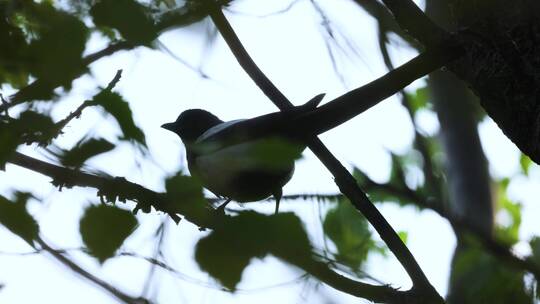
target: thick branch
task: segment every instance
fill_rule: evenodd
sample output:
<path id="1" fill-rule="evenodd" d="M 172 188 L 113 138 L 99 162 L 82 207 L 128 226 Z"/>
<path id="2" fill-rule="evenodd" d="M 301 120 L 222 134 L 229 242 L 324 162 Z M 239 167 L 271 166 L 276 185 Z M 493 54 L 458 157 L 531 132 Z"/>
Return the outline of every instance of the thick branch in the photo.
<path id="1" fill-rule="evenodd" d="M 420 8 L 411 0 L 383 0 L 383 3 L 387 6 L 394 16 L 397 22 L 400 26 L 404 30 L 427 47 L 436 47 L 440 46 L 445 42 L 450 40 L 447 32 L 438 26 L 424 14 Z"/>
<path id="2" fill-rule="evenodd" d="M 309 147 L 334 176 L 336 182 L 342 193 L 344 193 L 358 210 L 365 216 L 375 229 L 406 270 L 414 284 L 414 288 L 420 290 L 430 296 L 432 300 L 443 303 L 442 299 L 431 285 L 414 258 L 397 234 L 386 220 L 369 200 L 365 194 L 359 189 L 355 180 L 352 176 L 321 142 L 318 138 L 314 137 L 310 142 Z M 210 16 L 214 22 L 240 64 L 246 72 L 261 89 L 281 110 L 285 110 L 294 106 L 284 96 L 261 71 L 250 57 L 221 11 L 218 7 L 213 6 L 210 11 Z"/>
<path id="3" fill-rule="evenodd" d="M 149 206 L 151 205 L 158 210 L 168 213 L 176 222 L 180 219 L 175 213 L 174 209 L 166 203 L 164 195 L 145 188 L 135 183 L 132 183 L 122 178 L 115 178 L 108 176 L 100 176 L 51 164 L 25 155 L 18 152 L 15 152 L 8 162 L 48 176 L 52 178 L 55 185 L 60 186 L 73 187 L 71 186 L 92 187 L 99 190 L 98 194 L 109 197 L 117 197 L 121 200 L 129 199 L 137 202 L 142 205 Z M 190 218 L 190 220 L 202 227 L 207 227 L 208 222 Z"/>
<path id="4" fill-rule="evenodd" d="M 321 133 L 331 129 L 362 113 L 382 101 L 398 92 L 412 82 L 440 67 L 461 55 L 461 49 L 443 48 L 445 49 L 429 50 L 419 55 L 403 65 L 389 72 L 385 75 L 363 86 L 349 92 L 321 106 L 315 110 L 307 113 L 294 122 L 295 128 L 305 128 L 314 133 Z"/>
<path id="5" fill-rule="evenodd" d="M 380 28 L 384 30 L 384 32 L 390 31 L 396 34 L 406 41 L 412 46 L 418 50 L 421 46 L 416 39 L 414 39 L 403 30 L 397 23 L 395 19 L 385 6 L 377 0 L 351 0 L 364 9 L 369 15 L 376 19 L 378 23 Z"/>

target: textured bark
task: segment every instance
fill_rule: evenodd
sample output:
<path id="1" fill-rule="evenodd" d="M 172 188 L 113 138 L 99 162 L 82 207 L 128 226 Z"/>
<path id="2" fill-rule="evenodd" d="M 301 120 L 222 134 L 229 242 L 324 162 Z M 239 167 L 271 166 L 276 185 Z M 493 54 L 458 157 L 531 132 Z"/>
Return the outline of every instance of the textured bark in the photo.
<path id="1" fill-rule="evenodd" d="M 497 0 L 486 1 L 478 0 L 451 0 L 445 9 L 452 12 L 454 18 L 451 22 L 460 32 L 460 38 L 466 42 L 467 55 L 448 67 L 462 79 L 466 81 L 480 98 L 482 106 L 508 137 L 527 155 L 537 163 L 540 163 L 540 2 L 533 0 L 517 0 L 512 2 Z"/>

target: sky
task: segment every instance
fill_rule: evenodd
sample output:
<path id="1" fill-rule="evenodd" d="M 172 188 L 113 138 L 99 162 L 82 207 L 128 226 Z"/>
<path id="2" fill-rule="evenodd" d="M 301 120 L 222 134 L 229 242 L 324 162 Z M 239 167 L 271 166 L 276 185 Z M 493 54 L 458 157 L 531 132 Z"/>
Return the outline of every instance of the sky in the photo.
<path id="1" fill-rule="evenodd" d="M 202 33 L 213 32 L 210 20 L 200 23 L 164 34 L 159 39 L 172 53 L 202 70 L 210 78 L 202 78 L 199 73 L 163 51 L 139 48 L 133 51 L 119 53 L 94 63 L 90 74 L 75 81 L 73 90 L 52 112 L 54 118 L 61 119 L 111 80 L 118 69 L 123 69 L 123 75 L 115 90 L 129 101 L 136 123 L 144 130 L 151 155 L 143 157 L 126 143 L 110 153 L 91 159 L 90 167 L 123 177 L 157 191 L 164 191 L 163 178 L 185 168 L 184 149 L 176 135 L 159 128 L 161 124 L 175 120 L 180 111 L 191 108 L 205 108 L 225 120 L 253 117 L 277 110 L 242 70 L 220 37 L 212 39 Z M 325 43 L 328 37 L 320 18 L 309 1 L 299 1 L 286 13 L 259 17 L 286 8 L 292 1 L 278 0 L 262 5 L 259 1 L 237 0 L 226 14 L 243 43 L 264 73 L 298 106 L 319 93 L 326 93 L 324 103 L 387 72 L 377 50 L 375 21 L 349 0 L 317 0 L 328 15 L 339 41 L 348 36 L 351 48 L 331 46 L 339 74 L 334 67 Z M 181 275 L 158 271 L 148 293 L 163 303 L 275 303 L 277 298 L 281 303 L 359 303 L 357 299 L 310 280 L 298 280 L 302 273 L 271 256 L 254 261 L 245 271 L 237 293 L 233 294 L 220 290 L 219 284 L 199 269 L 193 258 L 193 248 L 199 238 L 206 234 L 184 220 L 178 226 L 164 216 L 154 213 L 137 215 L 141 225 L 121 249 L 150 257 L 153 253 L 154 230 L 165 219 L 167 231 L 164 249 L 168 264 L 179 271 Z M 32 249 L 21 240 L 0 226 L 0 284 L 6 284 L 0 292 L 0 303 L 117 303 L 109 295 L 75 275 L 48 255 L 19 255 Z M 376 181 L 383 182 L 389 178 L 390 151 L 401 154 L 409 149 L 414 133 L 407 113 L 394 96 L 356 118 L 322 135 L 321 139 L 348 168 L 358 167 Z M 8 196 L 12 187 L 35 192 L 42 202 L 33 201 L 29 206 L 31 212 L 39 221 L 44 238 L 59 248 L 76 249 L 82 245 L 77 223 L 85 207 L 98 201 L 94 190 L 77 188 L 57 191 L 46 177 L 9 164 L 4 172 L 0 172 L 0 194 Z M 396 230 L 409 232 L 407 245 L 434 286 L 442 294 L 446 294 L 449 265 L 455 241 L 449 224 L 431 211 L 419 212 L 414 208 L 385 203 L 377 206 Z M 491 120 L 487 119 L 478 126 L 483 146 L 490 163 L 490 172 L 496 177 L 513 176 L 508 192 L 509 197 L 523 204 L 522 240 L 540 232 L 534 216 L 540 214 L 538 181 L 540 170 L 534 165 L 528 178 L 519 173 L 519 152 Z M 131 257 L 117 258 L 100 266 L 97 261 L 74 249 L 70 254 L 80 265 L 128 293 L 138 295 L 144 288 L 149 264 Z M 306 193 L 334 193 L 338 191 L 330 174 L 307 150 L 297 165 L 294 177 L 284 188 L 285 194 Z M 67 148 L 88 132 L 113 140 L 120 134 L 117 126 L 99 110 L 88 108 L 79 120 L 71 122 L 58 144 Z M 410 287 L 408 278 L 395 258 L 371 254 L 365 271 L 373 277 L 403 289 Z M 319 220 L 320 212 L 329 206 L 308 201 L 282 202 L 281 212 L 291 211 L 301 216 L 314 243 L 321 244 L 323 239 Z M 439 128 L 433 112 L 424 111 L 416 118 L 423 132 L 434 134 Z M 397 42 L 391 53 L 396 66 L 413 57 L 416 53 Z M 260 203 L 232 207 L 272 213 L 274 204 Z M 21 152 L 46 160 L 45 154 L 34 146 L 20 148 Z M 106 44 L 96 35 L 88 44 L 88 53 L 102 48 Z M 413 90 L 424 85 L 424 80 L 418 80 L 407 88 Z M 528 247 L 520 243 L 515 250 L 527 254 Z M 123 207 L 132 208 L 134 204 L 128 203 Z"/>

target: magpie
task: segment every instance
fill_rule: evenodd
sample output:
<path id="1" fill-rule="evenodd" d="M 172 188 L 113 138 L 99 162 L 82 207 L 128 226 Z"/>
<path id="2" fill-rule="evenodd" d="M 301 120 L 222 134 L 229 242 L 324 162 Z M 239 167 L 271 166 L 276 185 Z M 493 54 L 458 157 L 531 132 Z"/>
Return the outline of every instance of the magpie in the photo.
<path id="1" fill-rule="evenodd" d="M 309 128 L 301 128 L 295 125 L 299 118 L 316 109 L 325 94 L 319 94 L 303 105 L 294 107 L 289 110 L 267 114 L 249 119 L 243 119 L 224 122 L 210 112 L 200 109 L 191 109 L 183 111 L 174 122 L 163 124 L 161 127 L 178 135 L 185 145 L 188 168 L 192 176 L 198 179 L 204 187 L 226 201 L 217 208 L 223 211 L 226 205 L 232 200 L 240 203 L 258 201 L 274 195 L 276 202 L 275 212 L 278 213 L 280 200 L 282 196 L 282 188 L 291 178 L 294 172 L 295 160 L 299 158 L 306 147 L 310 135 Z"/>

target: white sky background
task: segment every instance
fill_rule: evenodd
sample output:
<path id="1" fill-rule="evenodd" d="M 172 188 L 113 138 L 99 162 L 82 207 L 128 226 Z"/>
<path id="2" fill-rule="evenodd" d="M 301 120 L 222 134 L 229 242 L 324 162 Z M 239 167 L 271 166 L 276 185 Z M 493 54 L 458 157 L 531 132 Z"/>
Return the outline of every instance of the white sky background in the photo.
<path id="1" fill-rule="evenodd" d="M 116 88 L 130 103 L 136 123 L 144 130 L 153 159 L 142 158 L 128 145 L 119 146 L 111 153 L 91 159 L 91 166 L 159 191 L 163 189 L 162 178 L 175 172 L 184 164 L 182 144 L 177 136 L 160 128 L 161 124 L 174 120 L 181 111 L 190 108 L 205 108 L 225 120 L 251 117 L 277 110 L 242 70 L 220 37 L 209 49 L 201 33 L 211 28 L 211 22 L 207 21 L 164 34 L 160 39 L 173 53 L 203 70 L 212 79 L 204 79 L 165 53 L 141 48 L 116 54 L 92 65 L 92 76 L 85 76 L 75 82 L 74 90 L 52 113 L 58 120 L 96 92 L 96 83 L 105 87 L 119 68 L 124 70 L 123 76 Z M 349 58 L 334 47 L 339 69 L 345 79 L 345 86 L 336 75 L 325 46 L 326 33 L 316 12 L 308 1 L 299 1 L 289 12 L 265 18 L 253 17 L 279 10 L 287 6 L 291 0 L 259 1 L 237 0 L 230 9 L 247 14 L 226 14 L 240 38 L 261 69 L 297 105 L 325 91 L 325 102 L 386 73 L 377 45 L 375 21 L 349 0 L 318 0 L 331 20 L 334 29 L 340 30 L 354 43 L 358 56 Z M 218 283 L 201 271 L 193 260 L 193 247 L 204 234 L 185 220 L 178 227 L 169 219 L 165 252 L 168 264 L 187 276 L 181 279 L 159 270 L 150 293 L 157 294 L 158 303 L 303 303 L 358 303 L 358 299 L 322 285 L 317 293 L 314 281 L 271 288 L 267 287 L 292 281 L 302 273 L 272 257 L 254 261 L 245 271 L 237 294 L 220 291 Z M 116 303 L 108 294 L 88 283 L 46 255 L 23 256 L 4 254 L 8 252 L 29 252 L 30 247 L 0 226 L 0 283 L 7 284 L 0 292 L 0 303 Z M 396 98 L 390 98 L 362 115 L 321 136 L 333 153 L 348 167 L 357 166 L 369 174 L 374 180 L 382 182 L 388 178 L 390 159 L 387 150 L 402 154 L 410 148 L 413 132 L 408 116 Z M 30 203 L 31 212 L 39 219 L 43 236 L 59 248 L 81 247 L 78 222 L 85 206 L 97 201 L 95 190 L 78 188 L 59 192 L 50 185 L 50 179 L 9 164 L 5 173 L 0 171 L 0 193 L 6 196 L 11 188 L 36 192 L 44 203 Z M 446 222 L 430 211 L 417 212 L 413 207 L 401 208 L 391 203 L 377 206 L 395 229 L 409 232 L 408 246 L 438 291 L 445 295 L 450 260 L 455 242 L 452 231 Z M 538 183 L 540 172 L 535 165 L 529 178 L 519 175 L 519 152 L 490 119 L 480 124 L 480 134 L 494 177 L 516 176 L 509 188 L 510 198 L 524 203 L 521 235 L 524 240 L 540 232 L 535 220 L 540 211 Z M 101 268 L 95 260 L 75 251 L 72 257 L 86 269 L 133 295 L 140 295 L 150 266 L 146 262 L 128 257 L 112 259 Z M 298 163 L 295 175 L 285 188 L 285 194 L 302 193 L 336 193 L 337 189 L 331 176 L 309 151 Z M 88 131 L 113 140 L 119 132 L 115 124 L 93 109 L 87 109 L 79 120 L 72 122 L 59 142 L 67 148 Z M 373 277 L 397 287 L 410 288 L 409 280 L 392 255 L 386 258 L 371 254 L 366 271 Z M 153 233 L 163 216 L 154 213 L 137 215 L 141 225 L 125 246 L 125 250 L 148 256 L 153 254 Z M 313 241 L 320 249 L 322 237 L 317 202 L 283 202 L 280 212 L 293 211 L 302 217 Z M 424 112 L 418 119 L 426 132 L 435 132 L 438 124 L 432 113 Z M 392 53 L 396 66 L 415 55 L 409 50 L 394 47 Z M 274 204 L 262 203 L 243 206 L 271 213 Z M 89 51 L 103 48 L 103 42 L 96 36 L 89 45 Z M 37 156 L 43 156 L 36 147 L 23 147 L 20 151 Z M 420 87 L 424 82 L 418 81 L 408 88 Z"/>

